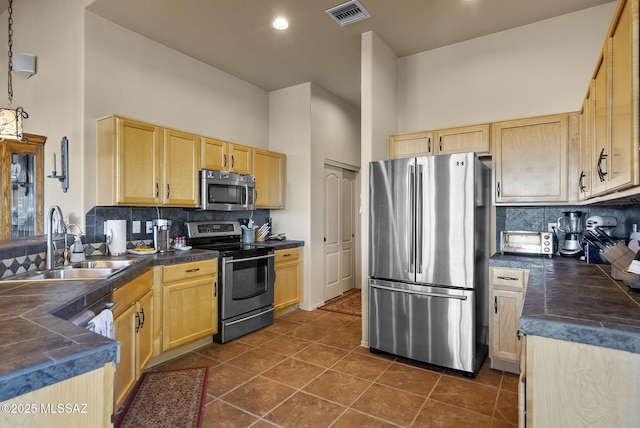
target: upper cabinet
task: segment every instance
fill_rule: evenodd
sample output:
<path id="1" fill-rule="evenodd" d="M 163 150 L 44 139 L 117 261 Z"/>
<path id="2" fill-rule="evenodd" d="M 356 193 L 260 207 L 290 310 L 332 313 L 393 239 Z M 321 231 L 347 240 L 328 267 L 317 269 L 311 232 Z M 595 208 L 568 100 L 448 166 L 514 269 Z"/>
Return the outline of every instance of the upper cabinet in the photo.
<path id="1" fill-rule="evenodd" d="M 456 153 L 475 152 L 479 155 L 490 155 L 490 124 L 477 125 L 453 128 L 435 131 L 435 144 L 436 154 L 449 154 Z"/>
<path id="2" fill-rule="evenodd" d="M 567 184 L 568 168 L 568 114 L 541 117 L 493 123 L 491 133 L 493 153 L 494 191 L 496 204 L 532 203 L 543 202 L 568 202 Z"/>
<path id="3" fill-rule="evenodd" d="M 98 120 L 97 165 L 98 176 L 102 178 L 97 183 L 97 205 L 116 205 L 149 206 L 159 205 L 189 207 L 196 207 L 198 203 L 198 190 L 197 173 L 200 160 L 200 142 L 197 136 L 144 123 L 116 116 L 112 116 Z"/>
<path id="4" fill-rule="evenodd" d="M 201 142 L 202 157 L 201 164 L 201 169 L 223 170 L 247 174 L 253 174 L 253 148 L 207 137 L 202 137 Z"/>
<path id="5" fill-rule="evenodd" d="M 392 135 L 389 138 L 389 158 L 392 159 L 402 158 L 418 156 L 425 156 L 434 154 L 432 148 L 433 132 L 428 131 L 424 132 L 409 133 Z"/>
<path id="6" fill-rule="evenodd" d="M 256 179 L 256 208 L 283 209 L 285 204 L 286 161 L 286 155 L 259 149 L 253 149 L 253 163 L 254 175 Z"/>
<path id="7" fill-rule="evenodd" d="M 445 154 L 471 152 L 475 152 L 481 155 L 486 155 L 490 154 L 490 142 L 489 133 L 490 125 L 486 124 L 451 128 L 439 130 L 391 135 L 389 141 L 389 156 L 391 159 L 417 156 L 425 156 L 439 154 Z"/>
<path id="8" fill-rule="evenodd" d="M 640 164 L 638 155 L 639 143 L 639 121 L 638 12 L 638 0 L 620 0 L 618 4 L 594 71 L 584 103 L 583 111 L 588 112 L 582 120 L 586 131 L 585 150 L 590 150 L 590 167 L 591 185 L 589 197 L 601 196 L 632 187 L 640 185 Z"/>
<path id="9" fill-rule="evenodd" d="M 188 133 L 164 128 L 164 134 L 162 158 L 163 159 L 161 196 L 163 205 L 188 207 L 199 205 L 199 188 L 198 175 L 200 159 L 200 137 Z"/>
<path id="10" fill-rule="evenodd" d="M 22 141 L 0 140 L 0 157 L 1 171 L 0 180 L 3 197 L 0 209 L 0 239 L 12 239 L 43 234 L 43 167 L 43 154 L 46 137 L 26 134 Z"/>

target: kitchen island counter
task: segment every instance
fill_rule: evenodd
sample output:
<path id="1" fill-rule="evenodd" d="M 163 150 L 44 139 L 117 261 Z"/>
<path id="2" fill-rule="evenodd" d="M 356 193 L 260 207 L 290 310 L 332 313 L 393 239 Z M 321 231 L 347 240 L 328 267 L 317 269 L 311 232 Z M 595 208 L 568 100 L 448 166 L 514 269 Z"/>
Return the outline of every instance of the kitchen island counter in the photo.
<path id="1" fill-rule="evenodd" d="M 588 264 L 577 259 L 558 257 L 549 258 L 543 257 L 494 254 L 490 259 L 489 265 L 495 267 L 520 268 L 531 269 L 520 322 L 520 333 L 597 346 L 636 353 L 640 353 L 640 292 L 630 288 L 621 281 L 614 280 L 609 274 L 611 266 Z"/>
<path id="2" fill-rule="evenodd" d="M 107 363 L 116 361 L 118 353 L 117 342 L 70 323 L 67 319 L 101 298 L 155 266 L 201 260 L 212 259 L 218 256 L 216 251 L 192 250 L 190 251 L 140 256 L 128 255 L 129 259 L 141 259 L 139 262 L 107 279 L 51 281 L 0 281 L 0 328 L 2 361 L 0 365 L 0 402 L 88 372 L 102 367 Z"/>

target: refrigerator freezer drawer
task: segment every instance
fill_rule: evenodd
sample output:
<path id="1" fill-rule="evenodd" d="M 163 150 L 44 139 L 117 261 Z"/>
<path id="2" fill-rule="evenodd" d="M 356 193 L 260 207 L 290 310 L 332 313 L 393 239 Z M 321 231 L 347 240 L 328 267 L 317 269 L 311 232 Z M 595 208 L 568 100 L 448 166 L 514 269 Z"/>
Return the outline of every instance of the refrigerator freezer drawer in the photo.
<path id="1" fill-rule="evenodd" d="M 369 279 L 369 344 L 370 348 L 404 357 L 473 374 L 484 357 L 479 358 L 476 347 L 475 316 L 475 290 L 458 290 Z"/>

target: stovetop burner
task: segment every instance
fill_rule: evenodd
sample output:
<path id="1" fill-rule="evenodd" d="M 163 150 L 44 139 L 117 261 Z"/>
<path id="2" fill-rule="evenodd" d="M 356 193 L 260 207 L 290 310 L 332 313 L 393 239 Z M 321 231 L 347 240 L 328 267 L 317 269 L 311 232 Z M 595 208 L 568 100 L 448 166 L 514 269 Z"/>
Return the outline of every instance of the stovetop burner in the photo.
<path id="1" fill-rule="evenodd" d="M 187 245 L 191 246 L 195 248 L 219 251 L 223 256 L 228 255 L 241 255 L 245 257 L 268 254 L 272 250 L 270 247 L 241 242 L 242 232 L 239 222 L 233 221 L 208 221 L 204 222 L 187 222 Z"/>

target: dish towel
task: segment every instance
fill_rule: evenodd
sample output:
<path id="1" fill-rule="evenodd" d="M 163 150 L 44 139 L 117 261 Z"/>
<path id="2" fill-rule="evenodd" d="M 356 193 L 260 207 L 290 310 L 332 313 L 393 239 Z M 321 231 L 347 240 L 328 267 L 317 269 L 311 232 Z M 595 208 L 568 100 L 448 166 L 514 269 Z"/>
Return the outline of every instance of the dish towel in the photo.
<path id="1" fill-rule="evenodd" d="M 109 309 L 105 309 L 101 312 L 90 321 L 88 327 L 89 330 L 107 337 L 114 340 L 114 333 L 113 312 Z"/>

